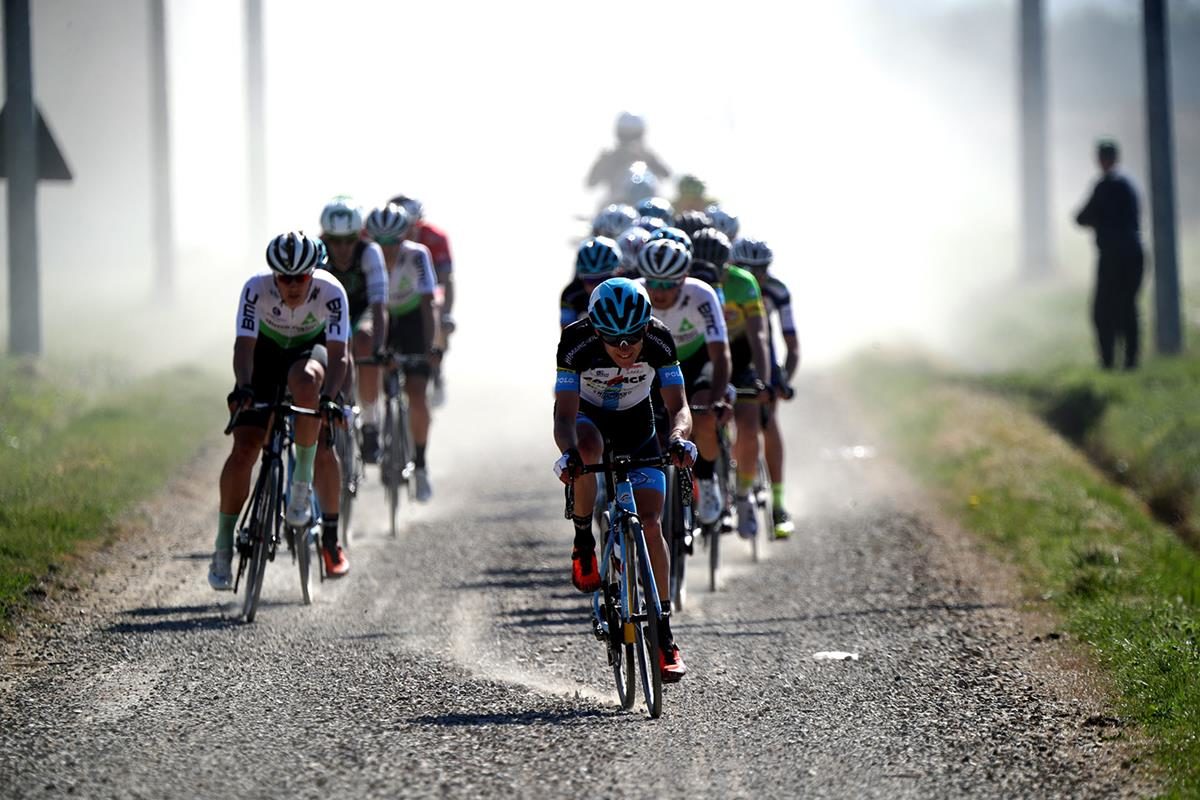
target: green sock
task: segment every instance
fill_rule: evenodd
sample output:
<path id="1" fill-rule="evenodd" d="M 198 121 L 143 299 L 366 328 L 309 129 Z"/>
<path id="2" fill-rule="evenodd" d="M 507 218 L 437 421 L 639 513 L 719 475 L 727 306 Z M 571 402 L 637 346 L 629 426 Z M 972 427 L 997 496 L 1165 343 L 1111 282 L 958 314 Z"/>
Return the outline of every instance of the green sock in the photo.
<path id="1" fill-rule="evenodd" d="M 737 493 L 739 497 L 744 497 L 748 495 L 752 489 L 756 476 L 753 474 L 746 476 L 739 473 L 737 477 Z"/>
<path id="2" fill-rule="evenodd" d="M 303 446 L 297 444 L 295 447 L 296 461 L 295 470 L 293 476 L 293 480 L 308 483 L 313 481 L 314 464 L 317 445 Z"/>
<path id="3" fill-rule="evenodd" d="M 238 518 L 238 514 L 232 514 L 218 513 L 218 531 L 215 543 L 215 550 L 231 550 L 233 545 L 233 534 Z"/>
<path id="4" fill-rule="evenodd" d="M 781 482 L 773 482 L 772 485 L 773 505 L 777 508 L 782 508 L 784 503 L 784 484 Z"/>

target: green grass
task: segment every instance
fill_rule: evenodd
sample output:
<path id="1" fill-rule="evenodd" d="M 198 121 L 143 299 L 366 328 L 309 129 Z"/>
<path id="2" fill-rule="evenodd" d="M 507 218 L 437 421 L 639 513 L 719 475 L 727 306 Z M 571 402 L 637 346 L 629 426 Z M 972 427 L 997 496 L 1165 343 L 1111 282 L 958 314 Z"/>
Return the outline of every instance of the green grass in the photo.
<path id="1" fill-rule="evenodd" d="M 1088 645 L 1113 678 L 1120 714 L 1139 723 L 1153 739 L 1154 753 L 1169 777 L 1171 797 L 1200 797 L 1200 557 L 1168 528 L 1156 522 L 1134 495 L 1114 483 L 1024 405 L 974 387 L 970 381 L 939 372 L 922 361 L 861 361 L 851 373 L 858 390 L 888 436 L 937 498 L 967 528 L 981 534 L 999 556 L 1017 567 L 1030 598 L 1048 598 L 1058 607 L 1070 632 Z M 1128 381 L 1117 384 L 1129 403 L 1129 414 L 1168 418 L 1175 413 L 1171 391 L 1151 406 L 1138 406 L 1143 389 L 1131 390 Z M 1146 370 L 1144 391 L 1151 395 L 1183 366 L 1173 365 Z M 1101 383 L 1130 376 L 1090 376 Z"/>
<path id="2" fill-rule="evenodd" d="M 0 361 L 0 496 L 0 631 L 11 625 L 15 614 L 41 592 L 44 578 L 61 568 L 81 542 L 108 536 L 123 511 L 163 486 L 178 466 L 195 453 L 200 442 L 219 428 L 225 417 L 216 377 L 193 369 L 175 369 L 127 382 L 116 366 L 54 365 L 34 368 L 23 362 Z"/>

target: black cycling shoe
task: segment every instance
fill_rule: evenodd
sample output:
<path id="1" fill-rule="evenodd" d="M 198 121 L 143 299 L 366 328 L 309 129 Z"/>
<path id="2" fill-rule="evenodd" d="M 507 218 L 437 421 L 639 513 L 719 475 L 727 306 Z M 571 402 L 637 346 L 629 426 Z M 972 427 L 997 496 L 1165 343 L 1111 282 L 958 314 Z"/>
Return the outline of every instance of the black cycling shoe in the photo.
<path id="1" fill-rule="evenodd" d="M 380 454 L 379 449 L 379 434 L 377 426 L 368 424 L 364 424 L 361 431 L 362 439 L 362 455 L 364 463 L 370 464 L 374 464 L 378 463 Z"/>

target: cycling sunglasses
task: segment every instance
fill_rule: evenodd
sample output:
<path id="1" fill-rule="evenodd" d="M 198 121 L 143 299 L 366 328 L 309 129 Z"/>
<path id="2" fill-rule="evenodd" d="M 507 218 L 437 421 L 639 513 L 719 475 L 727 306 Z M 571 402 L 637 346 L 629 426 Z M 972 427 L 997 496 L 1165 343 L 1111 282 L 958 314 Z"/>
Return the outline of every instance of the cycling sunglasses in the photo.
<path id="1" fill-rule="evenodd" d="M 280 282 L 287 285 L 302 283 L 311 278 L 310 274 L 291 275 L 281 274 L 277 273 L 275 277 Z"/>
<path id="2" fill-rule="evenodd" d="M 632 346 L 641 342 L 644 337 L 645 331 L 644 327 L 637 331 L 625 334 L 613 335 L 604 334 L 597 332 L 603 342 L 611 346 L 619 348 L 623 346 Z"/>
<path id="3" fill-rule="evenodd" d="M 375 242 L 381 246 L 392 246 L 398 244 L 402 241 L 402 237 L 379 237 L 374 239 Z"/>
<path id="4" fill-rule="evenodd" d="M 338 236 L 332 235 L 325 235 L 325 241 L 329 244 L 350 244 L 358 241 L 360 237 L 356 235 Z"/>
<path id="5" fill-rule="evenodd" d="M 647 288 L 653 290 L 658 290 L 667 291 L 677 289 L 683 284 L 683 280 L 668 280 L 652 279 L 646 278 L 645 283 Z"/>

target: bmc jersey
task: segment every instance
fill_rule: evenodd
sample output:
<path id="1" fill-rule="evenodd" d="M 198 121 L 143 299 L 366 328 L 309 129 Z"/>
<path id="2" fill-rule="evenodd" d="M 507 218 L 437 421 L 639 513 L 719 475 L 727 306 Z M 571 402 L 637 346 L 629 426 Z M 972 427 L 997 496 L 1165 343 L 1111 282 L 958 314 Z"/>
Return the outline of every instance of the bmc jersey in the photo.
<path id="1" fill-rule="evenodd" d="M 778 314 L 781 331 L 785 334 L 794 334 L 796 330 L 791 305 L 790 292 L 784 283 L 776 277 L 768 273 L 765 282 L 760 284 L 763 296 L 765 309 L 768 315 L 774 313 Z"/>
<path id="2" fill-rule="evenodd" d="M 436 283 L 429 250 L 425 246 L 408 241 L 402 241 L 396 262 L 390 267 L 388 297 L 389 313 L 394 317 L 406 315 L 420 307 L 423 297 L 434 295 Z"/>
<path id="3" fill-rule="evenodd" d="M 422 220 L 417 223 L 412 237 L 415 242 L 428 248 L 431 255 L 433 266 L 438 272 L 448 272 L 452 270 L 452 258 L 448 238 L 442 230 Z"/>
<path id="4" fill-rule="evenodd" d="M 657 376 L 662 386 L 682 385 L 683 381 L 671 332 L 659 320 L 652 318 L 646 328 L 641 351 L 636 362 L 628 369 L 619 368 L 608 354 L 589 319 L 582 319 L 563 329 L 558 347 L 556 391 L 577 391 L 583 402 L 604 410 L 619 411 L 630 409 L 649 399 L 653 380 Z"/>
<path id="5" fill-rule="evenodd" d="M 341 284 L 327 271 L 319 269 L 313 273 L 308 296 L 302 304 L 294 309 L 287 306 L 277 288 L 271 272 L 261 273 L 250 278 L 244 286 L 237 318 L 237 336 L 256 338 L 261 335 L 270 339 L 285 349 L 293 348 L 314 340 L 324 332 L 327 341 L 347 342 L 349 329 L 347 295 Z"/>
<path id="6" fill-rule="evenodd" d="M 586 316 L 590 294 L 580 279 L 576 277 L 569 283 L 560 296 L 560 327 L 564 327 Z"/>
<path id="7" fill-rule="evenodd" d="M 344 287 L 349 301 L 349 317 L 352 323 L 356 322 L 371 305 L 378 303 L 385 303 L 387 298 L 387 277 L 381 247 L 373 242 L 360 241 L 356 243 L 350 266 L 347 270 L 340 270 L 330 262 L 329 273 Z"/>
<path id="8" fill-rule="evenodd" d="M 687 361 L 701 351 L 707 356 L 706 343 L 726 341 L 727 332 L 721 304 L 714 290 L 704 282 L 691 277 L 687 277 L 673 306 L 666 309 L 655 308 L 653 312 L 656 318 L 662 321 L 672 333 L 680 362 Z M 645 279 L 639 279 L 640 284 L 645 285 Z"/>

